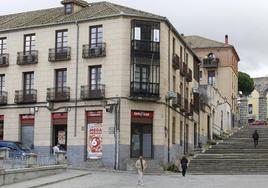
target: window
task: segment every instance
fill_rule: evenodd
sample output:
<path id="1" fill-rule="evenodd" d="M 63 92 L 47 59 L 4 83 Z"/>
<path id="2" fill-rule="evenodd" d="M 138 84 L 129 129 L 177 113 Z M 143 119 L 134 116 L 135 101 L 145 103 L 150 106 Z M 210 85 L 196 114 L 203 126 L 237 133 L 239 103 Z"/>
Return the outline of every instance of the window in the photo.
<path id="1" fill-rule="evenodd" d="M 67 33 L 69 32 L 66 30 L 58 30 L 60 31 L 56 31 L 56 53 L 66 53 L 67 51 L 68 37 Z"/>
<path id="2" fill-rule="evenodd" d="M 67 69 L 57 69 L 56 72 L 56 87 L 57 89 L 61 89 L 61 90 L 65 87 L 67 86 Z"/>
<path id="3" fill-rule="evenodd" d="M 160 42 L 160 30 L 158 29 L 154 29 L 153 32 L 152 41 L 156 42 Z"/>
<path id="4" fill-rule="evenodd" d="M 65 14 L 72 14 L 73 12 L 73 4 L 71 3 L 67 3 L 69 4 L 65 4 Z"/>
<path id="5" fill-rule="evenodd" d="M 100 24 L 100 26 L 94 26 L 90 27 L 90 47 L 92 48 L 101 47 L 103 42 L 103 28 Z"/>
<path id="6" fill-rule="evenodd" d="M 176 135 L 176 119 L 177 118 L 173 117 L 172 130 L 172 144 L 175 144 L 176 137 L 175 139 Z"/>
<path id="7" fill-rule="evenodd" d="M 180 121 L 180 146 L 183 146 L 183 123 L 184 122 Z"/>
<path id="8" fill-rule="evenodd" d="M 173 76 L 173 91 L 176 92 L 176 76 Z"/>
<path id="9" fill-rule="evenodd" d="M 24 72 L 23 75 L 23 80 L 24 86 L 23 84 L 23 89 L 25 93 L 26 94 L 30 94 L 32 89 L 34 88 L 34 72 Z"/>
<path id="10" fill-rule="evenodd" d="M 3 74 L 1 75 L 0 76 L 0 92 L 3 93 L 1 92 L 5 91 L 5 75 Z"/>
<path id="11" fill-rule="evenodd" d="M 204 72 L 200 71 L 199 74 L 200 82 L 202 80 L 203 74 L 202 73 Z"/>
<path id="12" fill-rule="evenodd" d="M 95 90 L 100 89 L 101 85 L 101 66 L 91 66 L 93 67 L 89 67 L 89 80 L 90 84 L 89 82 L 90 88 L 91 90 Z"/>
<path id="13" fill-rule="evenodd" d="M 172 47 L 172 53 L 175 54 L 175 48 L 176 46 L 175 45 L 176 41 L 174 37 L 173 36 Z"/>
<path id="14" fill-rule="evenodd" d="M 139 83 L 134 86 L 136 86 L 138 90 L 146 91 L 147 89 L 147 85 L 149 82 L 149 71 L 150 69 L 148 65 L 136 65 L 135 74 L 135 82 Z"/>
<path id="15" fill-rule="evenodd" d="M 188 66 L 188 60 L 189 56 L 188 58 L 188 53 L 186 53 L 186 63 Z"/>
<path id="16" fill-rule="evenodd" d="M 208 84 L 211 85 L 215 85 L 216 84 L 215 75 L 215 71 L 208 71 Z"/>
<path id="17" fill-rule="evenodd" d="M 252 104 L 248 104 L 248 114 L 253 114 L 253 105 Z"/>
<path id="18" fill-rule="evenodd" d="M 7 43 L 7 39 L 5 38 L 0 38 L 0 56 L 2 56 L 4 54 L 7 47 L 6 48 Z"/>
<path id="19" fill-rule="evenodd" d="M 143 21 L 133 20 L 132 25 L 132 39 L 135 40 L 149 41 L 156 42 L 160 42 L 160 24 L 155 22 L 151 22 Z"/>
<path id="20" fill-rule="evenodd" d="M 182 62 L 183 49 L 181 45 L 180 48 L 180 61 Z"/>
<path id="21" fill-rule="evenodd" d="M 135 27 L 134 30 L 134 40 L 141 40 L 141 28 L 139 27 Z"/>
<path id="22" fill-rule="evenodd" d="M 35 50 L 35 34 L 27 34 L 29 35 L 24 35 L 24 53 L 25 55 L 30 54 Z"/>

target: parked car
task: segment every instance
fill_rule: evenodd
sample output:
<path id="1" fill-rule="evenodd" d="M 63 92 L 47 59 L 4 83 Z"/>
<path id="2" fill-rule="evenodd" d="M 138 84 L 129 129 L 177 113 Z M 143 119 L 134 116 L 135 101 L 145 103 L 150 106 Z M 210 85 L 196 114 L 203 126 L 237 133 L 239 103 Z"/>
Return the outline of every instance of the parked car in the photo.
<path id="1" fill-rule="evenodd" d="M 250 125 L 259 126 L 263 125 L 267 125 L 267 122 L 263 120 L 255 120 L 255 121 L 250 124 Z"/>
<path id="2" fill-rule="evenodd" d="M 20 142 L 10 141 L 6 141 L 2 140 L 4 141 L 0 141 L 0 148 L 8 148 L 9 150 L 9 157 L 14 158 L 16 158 L 25 157 L 27 154 L 34 153 L 33 150 L 32 150 L 28 147 L 24 145 Z"/>

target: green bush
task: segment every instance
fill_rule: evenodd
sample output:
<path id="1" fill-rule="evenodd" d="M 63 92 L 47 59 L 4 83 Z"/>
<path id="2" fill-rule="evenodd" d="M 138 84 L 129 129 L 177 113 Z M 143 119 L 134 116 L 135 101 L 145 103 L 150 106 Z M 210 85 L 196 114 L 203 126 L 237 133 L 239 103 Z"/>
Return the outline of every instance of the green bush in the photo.
<path id="1" fill-rule="evenodd" d="M 174 164 L 172 164 L 168 166 L 167 171 L 176 172 L 180 172 L 180 171 L 178 166 Z"/>

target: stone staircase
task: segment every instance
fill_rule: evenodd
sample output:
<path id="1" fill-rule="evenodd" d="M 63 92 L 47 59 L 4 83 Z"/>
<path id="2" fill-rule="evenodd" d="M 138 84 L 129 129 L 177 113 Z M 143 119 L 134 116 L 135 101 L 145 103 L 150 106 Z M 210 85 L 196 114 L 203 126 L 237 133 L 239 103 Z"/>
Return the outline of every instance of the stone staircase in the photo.
<path id="1" fill-rule="evenodd" d="M 189 165 L 188 172 L 191 174 L 268 174 L 268 126 L 251 126 L 249 127 L 245 127 L 240 130 L 227 139 L 217 145 L 213 146 L 204 153 L 198 154 L 191 160 Z M 253 143 L 252 135 L 256 129 L 260 135 L 259 144 L 255 150 Z"/>

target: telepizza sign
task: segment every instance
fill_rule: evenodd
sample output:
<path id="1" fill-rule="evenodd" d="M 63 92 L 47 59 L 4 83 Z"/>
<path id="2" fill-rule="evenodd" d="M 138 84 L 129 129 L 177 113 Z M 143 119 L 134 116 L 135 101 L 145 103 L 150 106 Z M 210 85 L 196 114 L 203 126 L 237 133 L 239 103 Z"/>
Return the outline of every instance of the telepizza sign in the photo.
<path id="1" fill-rule="evenodd" d="M 132 112 L 131 116 L 135 118 L 149 118 L 153 119 L 153 112 L 143 111 L 132 111 Z"/>
<path id="2" fill-rule="evenodd" d="M 102 157 L 102 123 L 90 123 L 88 124 L 87 147 L 87 155 L 88 159 L 98 159 Z"/>

